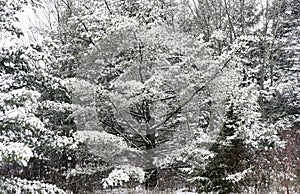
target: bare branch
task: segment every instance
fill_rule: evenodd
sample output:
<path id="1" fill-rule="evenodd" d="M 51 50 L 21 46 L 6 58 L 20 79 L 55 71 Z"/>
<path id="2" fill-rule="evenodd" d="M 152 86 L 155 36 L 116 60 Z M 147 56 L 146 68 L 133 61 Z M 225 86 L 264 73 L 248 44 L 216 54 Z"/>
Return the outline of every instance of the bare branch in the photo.
<path id="1" fill-rule="evenodd" d="M 185 101 L 175 109 L 176 110 L 168 114 L 169 116 L 165 118 L 162 122 L 153 127 L 152 130 L 154 130 L 162 126 L 163 125 L 174 116 L 179 113 L 181 109 L 185 106 L 201 91 L 207 87 L 209 83 L 215 79 L 222 71 L 227 65 L 230 62 L 231 58 L 230 58 L 226 60 L 218 72 L 215 73 L 204 85 L 199 88 Z"/>
<path id="2" fill-rule="evenodd" d="M 142 135 L 142 134 L 129 124 L 129 123 L 120 112 L 112 101 L 111 102 L 113 107 L 117 112 L 119 115 L 129 128 L 139 135 L 144 141 L 147 145 L 148 144 L 151 143 L 149 139 L 146 137 Z"/>
<path id="3" fill-rule="evenodd" d="M 108 10 L 111 15 L 112 13 L 112 11 L 109 6 L 106 0 L 104 0 L 105 5 Z"/>

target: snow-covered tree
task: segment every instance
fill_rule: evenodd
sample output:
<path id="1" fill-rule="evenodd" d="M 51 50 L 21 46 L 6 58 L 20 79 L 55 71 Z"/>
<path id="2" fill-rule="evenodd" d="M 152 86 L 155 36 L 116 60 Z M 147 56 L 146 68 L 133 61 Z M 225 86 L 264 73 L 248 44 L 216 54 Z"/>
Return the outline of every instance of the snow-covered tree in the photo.
<path id="1" fill-rule="evenodd" d="M 228 0 L 196 1 L 182 0 L 103 0 L 63 0 L 34 1 L 20 0 L 0 1 L 0 167 L 0 192 L 23 193 L 47 192 L 52 193 L 65 193 L 57 187 L 77 193 L 98 190 L 108 187 L 123 187 L 144 184 L 146 189 L 173 187 L 194 184 L 200 192 L 214 192 L 223 193 L 252 191 L 259 192 L 295 192 L 299 178 L 297 142 L 299 138 L 299 3 L 295 0 L 273 1 Z M 21 42 L 23 33 L 18 27 L 18 14 L 25 8 L 34 7 L 39 12 L 44 9 L 50 28 L 40 28 L 42 41 L 29 44 Z"/>
<path id="2" fill-rule="evenodd" d="M 181 2 L 161 1 L 145 1 L 129 2 L 106 1 L 102 2 L 94 1 L 82 1 L 75 3 L 70 2 L 66 7 L 68 15 L 62 29 L 61 34 L 65 35 L 62 41 L 61 58 L 67 62 L 62 64 L 62 69 L 71 65 L 70 69 L 75 69 L 73 96 L 72 102 L 80 107 L 73 114 L 78 130 L 88 131 L 92 134 L 102 133 L 108 133 L 124 140 L 129 147 L 137 149 L 140 153 L 124 154 L 110 161 L 117 164 L 126 158 L 133 164 L 141 167 L 147 171 L 146 185 L 152 187 L 157 183 L 159 168 L 169 168 L 185 162 L 178 158 L 185 149 L 190 137 L 194 134 L 193 130 L 198 130 L 200 122 L 198 117 L 207 116 L 210 101 L 204 99 L 209 95 L 216 94 L 218 89 L 223 92 L 214 81 L 221 75 L 220 70 L 225 69 L 230 57 L 214 59 L 211 54 L 211 50 L 204 42 L 201 35 L 194 36 L 182 26 L 187 19 L 182 16 L 188 17 L 190 13 Z M 215 104 L 213 112 L 220 111 Z M 105 156 L 106 149 L 100 154 Z M 227 81 L 225 77 L 221 84 Z"/>
<path id="3" fill-rule="evenodd" d="M 25 6 L 35 6 L 37 2 L 17 1 L 0 1 L 1 26 L 1 36 L 0 67 L 1 84 L 0 89 L 1 93 L 0 104 L 1 113 L 0 117 L 1 121 L 0 127 L 1 155 L 1 191 L 6 192 L 36 192 L 41 191 L 57 193 L 64 193 L 53 185 L 45 184 L 38 181 L 57 183 L 57 178 L 63 173 L 57 173 L 57 169 L 64 171 L 62 162 L 59 157 L 62 153 L 64 149 L 73 150 L 77 147 L 77 143 L 71 135 L 62 132 L 64 131 L 60 129 L 55 130 L 51 125 L 48 117 L 42 114 L 41 110 L 46 111 L 50 99 L 54 101 L 61 100 L 61 88 L 56 88 L 58 80 L 47 74 L 46 66 L 51 60 L 49 53 L 48 47 L 40 43 L 34 44 L 22 43 L 22 30 L 17 27 L 18 23 L 17 13 L 21 12 Z"/>

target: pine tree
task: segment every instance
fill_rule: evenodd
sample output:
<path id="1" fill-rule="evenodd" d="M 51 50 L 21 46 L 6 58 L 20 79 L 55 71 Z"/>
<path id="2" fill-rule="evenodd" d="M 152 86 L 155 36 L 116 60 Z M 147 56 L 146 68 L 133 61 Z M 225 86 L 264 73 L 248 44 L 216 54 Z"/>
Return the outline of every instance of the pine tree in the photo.
<path id="1" fill-rule="evenodd" d="M 20 43 L 23 33 L 17 26 L 18 17 L 15 15 L 23 10 L 24 6 L 30 2 L 25 1 L 0 1 L 1 26 L 2 40 L 0 55 L 0 68 L 1 84 L 0 88 L 1 94 L 0 106 L 1 112 L 0 136 L 1 152 L 1 172 L 0 188 L 1 192 L 9 192 L 13 193 L 21 191 L 28 192 L 37 192 L 42 189 L 46 192 L 54 192 L 63 193 L 65 192 L 53 185 L 43 183 L 44 181 L 54 183 L 50 178 L 46 178 L 48 170 L 42 165 L 35 166 L 37 160 L 45 162 L 50 158 L 47 154 L 51 151 L 59 148 L 61 144 L 67 144 L 70 146 L 76 146 L 72 140 L 67 138 L 63 140 L 58 138 L 53 137 L 53 132 L 46 127 L 42 117 L 40 117 L 39 111 L 45 90 L 45 80 L 47 80 L 47 76 L 42 65 L 48 61 L 48 57 L 46 53 L 39 44 L 32 44 L 28 45 Z M 31 5 L 36 5 L 33 1 Z M 29 186 L 34 184 L 34 187 Z"/>
<path id="2" fill-rule="evenodd" d="M 299 153 L 299 139 L 298 135 L 299 129 L 299 90 L 300 86 L 299 81 L 300 70 L 299 55 L 300 52 L 299 47 L 299 15 L 300 5 L 298 1 L 290 1 L 274 1 L 274 7 L 277 14 L 273 16 L 274 20 L 272 27 L 274 35 L 276 40 L 274 44 L 274 51 L 272 57 L 270 69 L 270 85 L 273 90 L 273 96 L 266 106 L 266 111 L 270 119 L 278 128 L 281 139 L 286 142 L 285 148 L 276 150 L 278 151 L 274 160 L 280 164 L 284 163 L 286 165 L 280 165 L 280 170 L 284 175 L 284 177 L 279 179 L 281 187 L 279 186 L 278 190 L 286 190 L 283 192 L 298 192 L 293 188 L 296 188 L 295 184 L 299 179 L 299 171 L 296 166 L 300 163 L 296 153 Z"/>

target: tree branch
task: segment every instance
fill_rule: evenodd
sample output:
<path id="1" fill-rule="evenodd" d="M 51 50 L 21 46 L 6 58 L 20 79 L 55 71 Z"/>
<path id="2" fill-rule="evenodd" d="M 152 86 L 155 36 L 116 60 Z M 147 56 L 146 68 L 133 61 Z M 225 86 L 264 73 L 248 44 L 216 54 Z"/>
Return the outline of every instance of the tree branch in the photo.
<path id="1" fill-rule="evenodd" d="M 104 0 L 105 5 L 108 10 L 111 15 L 112 13 L 112 11 L 109 6 L 106 0 Z"/>
<path id="2" fill-rule="evenodd" d="M 151 143 L 149 139 L 145 137 L 133 127 L 132 127 L 120 112 L 112 101 L 111 102 L 113 107 L 117 112 L 122 119 L 127 125 L 127 126 L 140 136 L 144 141 L 147 145 L 148 144 Z"/>
<path id="3" fill-rule="evenodd" d="M 153 127 L 152 130 L 155 130 L 163 125 L 174 116 L 179 113 L 181 109 L 185 106 L 201 91 L 207 87 L 210 82 L 214 80 L 227 65 L 230 62 L 231 58 L 230 56 L 230 58 L 226 60 L 218 72 L 217 72 L 202 86 L 195 91 L 189 98 L 176 108 L 174 112 L 169 113 L 169 116 L 165 118 L 162 122 Z"/>

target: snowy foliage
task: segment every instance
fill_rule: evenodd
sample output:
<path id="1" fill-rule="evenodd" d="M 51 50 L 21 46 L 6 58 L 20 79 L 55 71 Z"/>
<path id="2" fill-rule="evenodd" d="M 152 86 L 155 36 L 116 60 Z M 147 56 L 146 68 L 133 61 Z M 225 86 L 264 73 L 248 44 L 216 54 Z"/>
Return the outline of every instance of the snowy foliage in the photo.
<path id="1" fill-rule="evenodd" d="M 19 89 L 15 90 L 5 93 L 0 93 L 0 106 L 3 116 L 2 114 L 1 118 L 8 117 L 12 115 L 17 117 L 20 112 L 23 117 L 22 112 L 24 114 L 32 112 L 33 109 L 36 108 L 37 104 L 36 103 L 40 96 L 40 93 L 36 91 L 28 90 L 24 88 Z"/>
<path id="2" fill-rule="evenodd" d="M 228 105 L 227 110 L 233 106 L 235 107 L 233 113 L 234 115 L 238 115 L 238 119 L 234 126 L 226 126 L 229 127 L 236 127 L 236 134 L 227 138 L 227 140 L 238 138 L 244 139 L 246 143 L 253 147 L 257 147 L 258 148 L 260 144 L 263 145 L 267 143 L 271 144 L 275 142 L 279 142 L 276 131 L 270 126 L 266 127 L 262 121 L 260 110 L 260 107 L 258 103 L 258 98 L 260 94 L 258 93 L 257 86 L 251 84 L 250 86 L 242 88 L 235 92 L 234 91 L 232 96 Z"/>
<path id="3" fill-rule="evenodd" d="M 103 157 L 103 159 L 107 160 L 113 157 L 116 155 L 123 153 L 124 151 L 128 151 L 137 152 L 138 150 L 129 147 L 122 137 L 116 136 L 117 135 L 110 134 L 104 131 L 100 132 L 101 131 L 77 131 L 74 135 L 76 140 L 79 142 L 83 142 L 87 144 L 90 152 Z"/>
<path id="4" fill-rule="evenodd" d="M 0 161 L 1 163 L 6 162 L 14 162 L 18 164 L 23 166 L 27 166 L 29 159 L 33 157 L 33 153 L 32 149 L 22 143 L 10 142 L 6 142 L 8 143 L 0 143 L 0 155 Z"/>
<path id="5" fill-rule="evenodd" d="M 233 183 L 237 183 L 241 180 L 246 177 L 247 173 L 251 172 L 251 170 L 249 169 L 248 169 L 244 170 L 244 171 L 233 174 L 228 175 L 225 179 L 228 180 L 232 181 Z"/>
<path id="6" fill-rule="evenodd" d="M 271 193 L 270 188 L 284 184 L 288 194 L 289 186 L 299 182 L 298 170 L 299 162 L 298 154 L 300 93 L 299 74 L 299 3 L 295 0 L 263 2 L 247 0 L 214 1 L 196 0 L 119 1 L 113 0 L 46 1 L 34 0 L 0 0 L 0 176 L 0 192 L 19 193 L 65 193 L 56 186 L 32 180 L 43 180 L 71 190 L 76 194 L 111 187 L 123 187 L 134 184 L 145 184 L 145 188 L 164 188 L 194 184 L 200 192 L 218 192 L 222 193 L 241 192 L 253 187 L 256 193 Z M 29 44 L 21 41 L 23 33 L 20 28 L 18 15 L 25 9 L 37 9 L 37 3 L 42 3 L 50 26 L 49 31 L 42 30 L 42 41 Z M 36 28 L 30 28 L 34 36 Z"/>
<path id="7" fill-rule="evenodd" d="M 7 178 L 1 178 L 0 181 L 0 192 L 3 193 L 13 193 L 17 194 L 28 193 L 32 193 L 51 194 L 65 194 L 66 192 L 59 188 L 54 185 L 40 182 L 41 181 L 30 181 L 25 179 L 15 178 L 11 179 Z"/>
<path id="8" fill-rule="evenodd" d="M 214 136 L 210 136 L 202 131 L 199 130 L 194 136 L 195 136 L 192 142 L 185 147 L 182 151 L 182 155 L 187 161 L 190 160 L 195 162 L 194 166 L 192 167 L 205 167 L 205 166 L 209 160 L 210 159 L 214 156 L 214 153 L 209 150 L 211 145 L 214 143 L 215 143 L 215 138 Z"/>
<path id="9" fill-rule="evenodd" d="M 15 35 L 20 36 L 22 33 L 20 29 L 15 26 L 14 22 L 18 21 L 18 18 L 16 17 L 16 13 L 20 11 L 21 11 L 22 7 L 27 1 L 25 0 L 16 0 L 18 1 L 12 0 L 1 0 L 0 3 L 1 7 L 0 16 L 2 18 L 0 22 L 0 31 L 2 35 L 3 31 L 7 38 L 10 35 Z M 10 33 L 7 37 L 7 33 L 5 32 L 10 32 Z"/>
<path id="10" fill-rule="evenodd" d="M 140 182 L 138 183 L 142 183 L 144 182 L 145 174 L 144 170 L 140 168 L 128 165 L 125 165 L 117 167 L 109 174 L 109 176 L 102 181 L 103 187 L 106 188 L 109 186 L 116 186 L 120 185 L 121 186 L 125 183 L 131 181 L 129 180 Z"/>

